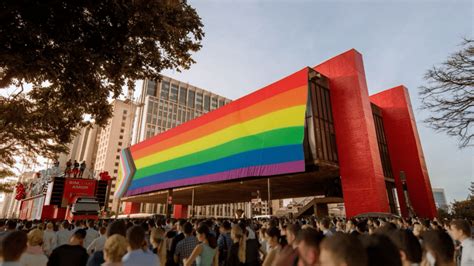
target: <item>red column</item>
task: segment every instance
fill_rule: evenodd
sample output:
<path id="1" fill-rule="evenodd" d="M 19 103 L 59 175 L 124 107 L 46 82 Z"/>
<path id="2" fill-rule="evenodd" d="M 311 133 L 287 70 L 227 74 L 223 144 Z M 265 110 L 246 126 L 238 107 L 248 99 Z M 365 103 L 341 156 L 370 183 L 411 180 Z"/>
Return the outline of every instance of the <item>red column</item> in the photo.
<path id="1" fill-rule="evenodd" d="M 353 49 L 328 60 L 314 68 L 314 69 L 329 78 L 330 93 L 339 159 L 340 171 L 346 214 L 349 217 L 366 212 L 389 212 L 389 205 L 377 142 L 376 135 L 369 98 L 362 58 L 361 54 Z"/>
<path id="2" fill-rule="evenodd" d="M 384 129 L 386 137 L 393 171 L 395 178 L 399 198 L 403 199 L 402 188 L 400 180 L 400 170 L 405 173 L 409 198 L 416 214 L 421 217 L 428 218 L 434 218 L 437 214 L 430 182 L 424 157 L 409 96 L 408 91 L 404 86 L 399 86 L 388 90 L 381 92 L 370 97 L 371 101 L 382 109 L 382 113 L 384 122 Z M 407 215 L 406 209 L 404 215 Z"/>
<path id="3" fill-rule="evenodd" d="M 129 214 L 139 213 L 140 211 L 140 203 L 134 202 L 125 202 L 125 206 L 124 211 L 123 213 L 128 215 Z"/>
<path id="4" fill-rule="evenodd" d="M 188 205 L 175 204 L 174 207 L 173 214 L 175 219 L 178 219 L 187 218 L 188 206 Z"/>

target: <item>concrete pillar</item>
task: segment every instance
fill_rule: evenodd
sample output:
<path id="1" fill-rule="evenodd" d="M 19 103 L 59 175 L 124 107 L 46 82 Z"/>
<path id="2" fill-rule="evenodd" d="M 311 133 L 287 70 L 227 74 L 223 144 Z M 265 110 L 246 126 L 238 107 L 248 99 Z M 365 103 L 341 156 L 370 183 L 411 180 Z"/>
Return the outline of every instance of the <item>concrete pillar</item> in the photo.
<path id="1" fill-rule="evenodd" d="M 372 102 L 382 109 L 383 124 L 391 163 L 400 206 L 403 216 L 408 216 L 407 203 L 406 205 L 400 173 L 403 172 L 406 178 L 406 185 L 411 205 L 418 217 L 433 219 L 437 214 L 431 186 L 421 145 L 407 88 L 403 86 L 398 86 L 391 89 L 383 91 L 370 97 Z"/>
<path id="2" fill-rule="evenodd" d="M 138 213 L 140 212 L 140 208 L 141 204 L 137 202 L 125 202 L 125 207 L 123 213 L 128 215 L 131 214 Z"/>
<path id="3" fill-rule="evenodd" d="M 324 203 L 317 203 L 316 205 L 315 203 L 316 211 L 316 215 L 319 219 L 321 217 L 325 217 L 329 216 L 328 204 Z"/>
<path id="4" fill-rule="evenodd" d="M 351 217 L 360 213 L 371 212 L 389 212 L 389 205 L 378 147 L 375 128 L 365 75 L 362 57 L 363 56 L 353 49 L 328 60 L 314 68 L 329 79 L 330 94 L 338 154 L 343 194 L 347 217 Z"/>

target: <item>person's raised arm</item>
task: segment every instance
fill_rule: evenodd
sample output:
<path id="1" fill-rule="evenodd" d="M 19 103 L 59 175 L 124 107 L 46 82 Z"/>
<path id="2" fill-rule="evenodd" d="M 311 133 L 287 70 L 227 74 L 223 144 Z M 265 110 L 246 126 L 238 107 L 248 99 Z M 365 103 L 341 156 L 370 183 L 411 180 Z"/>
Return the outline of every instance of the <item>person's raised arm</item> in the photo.
<path id="1" fill-rule="evenodd" d="M 183 259 L 183 262 L 184 266 L 191 266 L 193 262 L 194 262 L 197 257 L 198 256 L 202 253 L 203 247 L 202 249 L 202 244 L 196 246 L 189 258 L 185 259 Z"/>
<path id="2" fill-rule="evenodd" d="M 218 261 L 219 255 L 219 250 L 217 249 L 213 259 L 213 266 L 219 266 L 219 259 Z"/>

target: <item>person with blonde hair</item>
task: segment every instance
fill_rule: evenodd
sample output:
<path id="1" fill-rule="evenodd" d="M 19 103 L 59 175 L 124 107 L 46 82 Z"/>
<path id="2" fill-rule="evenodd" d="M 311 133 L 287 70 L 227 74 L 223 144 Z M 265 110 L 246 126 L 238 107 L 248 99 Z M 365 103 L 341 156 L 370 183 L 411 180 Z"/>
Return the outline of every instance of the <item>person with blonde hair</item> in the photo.
<path id="1" fill-rule="evenodd" d="M 127 252 L 128 243 L 125 237 L 119 234 L 115 234 L 109 237 L 108 237 L 105 243 L 103 251 L 104 255 L 105 263 L 101 264 L 104 266 L 119 266 L 123 265 L 122 258 Z"/>
<path id="2" fill-rule="evenodd" d="M 229 254 L 225 265 L 230 266 L 241 266 L 245 265 L 246 259 L 246 237 L 242 229 L 239 225 L 233 225 L 231 231 L 231 238 L 233 242 L 233 243 L 230 248 Z"/>
<path id="3" fill-rule="evenodd" d="M 20 259 L 20 265 L 25 266 L 46 266 L 48 261 L 47 257 L 44 253 L 42 248 L 43 240 L 43 232 L 38 229 L 32 229 L 27 235 L 27 249 L 22 255 Z"/>
<path id="4" fill-rule="evenodd" d="M 54 231 L 54 227 L 53 223 L 49 222 L 46 226 L 46 230 L 44 230 L 43 235 L 43 250 L 48 257 L 56 246 L 57 240 L 56 234 Z"/>
<path id="5" fill-rule="evenodd" d="M 153 228 L 151 229 L 150 238 L 150 242 L 153 247 L 153 253 L 157 254 L 160 262 L 160 265 L 165 265 L 166 263 L 166 254 L 167 250 L 166 248 L 165 233 L 163 229 L 159 228 Z"/>

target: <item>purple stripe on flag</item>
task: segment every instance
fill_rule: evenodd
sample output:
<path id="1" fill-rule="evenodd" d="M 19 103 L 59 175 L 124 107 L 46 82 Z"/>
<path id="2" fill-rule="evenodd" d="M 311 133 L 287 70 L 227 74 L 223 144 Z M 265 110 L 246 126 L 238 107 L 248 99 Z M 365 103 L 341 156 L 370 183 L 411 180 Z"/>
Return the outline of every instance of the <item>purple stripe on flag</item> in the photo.
<path id="1" fill-rule="evenodd" d="M 130 196 L 158 190 L 192 185 L 231 180 L 233 179 L 254 176 L 266 176 L 305 171 L 305 160 L 298 160 L 300 161 L 295 161 L 276 164 L 264 165 L 241 168 L 223 172 L 195 177 L 171 181 L 163 183 L 155 184 L 149 186 L 143 187 L 128 191 L 125 196 Z"/>

